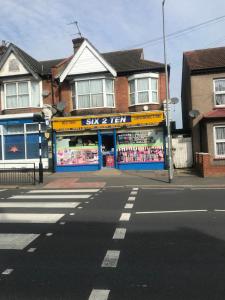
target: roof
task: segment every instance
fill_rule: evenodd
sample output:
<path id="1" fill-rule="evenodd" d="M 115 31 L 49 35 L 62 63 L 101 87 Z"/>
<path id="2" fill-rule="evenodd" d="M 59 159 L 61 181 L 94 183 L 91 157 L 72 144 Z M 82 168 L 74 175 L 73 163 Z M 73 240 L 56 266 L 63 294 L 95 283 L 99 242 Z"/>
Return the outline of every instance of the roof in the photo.
<path id="1" fill-rule="evenodd" d="M 225 68 L 225 47 L 220 47 L 216 48 L 212 48 L 196 50 L 192 51 L 184 52 L 184 56 L 191 71 L 198 70 L 210 69 L 221 68 Z"/>
<path id="2" fill-rule="evenodd" d="M 133 49 L 131 50 L 119 51 L 104 53 L 100 54 L 104 57 L 106 61 L 110 63 L 111 66 L 114 67 L 117 72 L 141 71 L 143 71 L 153 69 L 162 69 L 164 68 L 164 64 L 156 62 L 146 60 L 142 59 L 143 49 Z"/>
<path id="3" fill-rule="evenodd" d="M 225 118 L 225 108 L 217 108 L 219 109 L 215 109 L 205 114 L 204 113 L 204 118 L 208 119 L 213 118 Z"/>

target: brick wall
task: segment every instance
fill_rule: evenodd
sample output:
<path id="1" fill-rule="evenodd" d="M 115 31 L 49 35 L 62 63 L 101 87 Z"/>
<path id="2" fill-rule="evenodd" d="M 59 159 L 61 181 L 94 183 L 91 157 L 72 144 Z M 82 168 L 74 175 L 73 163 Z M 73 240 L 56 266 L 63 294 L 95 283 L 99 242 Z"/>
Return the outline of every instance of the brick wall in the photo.
<path id="1" fill-rule="evenodd" d="M 221 176 L 225 176 L 225 165 L 213 165 L 211 155 L 208 153 L 196 153 L 195 160 L 196 158 L 196 169 L 198 172 L 200 176 L 205 177 Z"/>

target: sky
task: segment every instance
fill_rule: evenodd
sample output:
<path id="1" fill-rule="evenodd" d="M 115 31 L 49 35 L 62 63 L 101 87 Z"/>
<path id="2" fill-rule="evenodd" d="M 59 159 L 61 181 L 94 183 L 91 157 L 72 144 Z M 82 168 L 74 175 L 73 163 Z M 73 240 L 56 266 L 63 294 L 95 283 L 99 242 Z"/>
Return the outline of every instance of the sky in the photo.
<path id="1" fill-rule="evenodd" d="M 38 60 L 43 60 L 69 57 L 73 52 L 72 39 L 78 37 L 76 26 L 67 24 L 77 20 L 81 33 L 101 52 L 105 52 L 138 48 L 143 48 L 145 59 L 164 63 L 162 40 L 156 43 L 147 42 L 162 36 L 162 0 L 85 0 L 9 0 L 5 1 L 0 0 L 0 40 L 5 40 L 13 43 Z M 167 60 L 171 67 L 170 92 L 171 97 L 178 97 L 181 102 L 182 55 L 184 51 L 206 48 L 225 46 L 225 17 L 217 21 L 166 40 Z M 225 0 L 165 0 L 165 23 L 166 35 L 198 24 L 225 15 Z M 180 103 L 172 106 L 173 117 L 177 122 L 177 127 L 182 128 Z"/>

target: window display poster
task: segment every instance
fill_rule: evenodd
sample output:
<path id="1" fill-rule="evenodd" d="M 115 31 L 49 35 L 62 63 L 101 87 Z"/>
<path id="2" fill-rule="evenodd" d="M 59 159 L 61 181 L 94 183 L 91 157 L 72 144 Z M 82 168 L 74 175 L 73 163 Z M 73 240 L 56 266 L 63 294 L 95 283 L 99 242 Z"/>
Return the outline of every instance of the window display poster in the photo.
<path id="1" fill-rule="evenodd" d="M 164 162 L 163 135 L 163 131 L 158 129 L 152 129 L 150 130 L 135 131 L 123 133 L 118 134 L 117 139 L 117 155 L 118 163 L 133 163 L 156 162 Z"/>
<path id="2" fill-rule="evenodd" d="M 56 142 L 57 148 L 57 166 L 74 165 L 98 164 L 98 150 L 97 137 L 93 136 L 90 137 L 86 136 L 80 136 L 76 137 L 58 137 Z"/>

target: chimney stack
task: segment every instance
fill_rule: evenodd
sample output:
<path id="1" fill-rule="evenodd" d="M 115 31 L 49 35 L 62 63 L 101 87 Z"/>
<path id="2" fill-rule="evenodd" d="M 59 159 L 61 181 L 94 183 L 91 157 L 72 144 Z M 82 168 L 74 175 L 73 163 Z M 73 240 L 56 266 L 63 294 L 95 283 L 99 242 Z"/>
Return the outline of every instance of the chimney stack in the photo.
<path id="1" fill-rule="evenodd" d="M 85 39 L 82 37 L 78 38 L 72 40 L 73 44 L 74 53 L 76 53 L 76 52 L 81 45 Z"/>
<path id="2" fill-rule="evenodd" d="M 5 41 L 3 39 L 0 45 L 0 55 L 3 55 L 7 49 L 7 45 Z"/>

